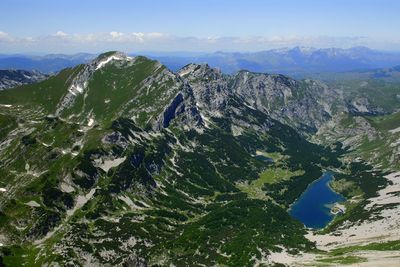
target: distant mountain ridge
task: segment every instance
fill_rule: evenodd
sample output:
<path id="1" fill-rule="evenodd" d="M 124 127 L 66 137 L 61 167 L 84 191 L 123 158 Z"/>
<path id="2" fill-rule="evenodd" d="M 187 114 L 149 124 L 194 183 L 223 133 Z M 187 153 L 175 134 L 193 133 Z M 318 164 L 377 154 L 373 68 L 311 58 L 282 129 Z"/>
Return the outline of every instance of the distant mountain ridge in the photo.
<path id="1" fill-rule="evenodd" d="M 86 63 L 97 56 L 93 54 L 83 53 L 79 53 L 71 55 L 59 54 L 51 54 L 42 56 L 16 55 L 0 55 L 0 69 L 22 69 L 31 71 L 36 70 L 45 73 L 52 73 L 57 72 L 65 68 L 69 67 L 73 67 L 79 64 Z"/>
<path id="2" fill-rule="evenodd" d="M 164 52 L 133 52 L 128 54 L 133 55 L 143 55 L 159 61 L 173 71 L 177 71 L 189 63 L 206 63 L 213 67 L 221 69 L 222 72 L 232 74 L 244 69 L 253 72 L 258 72 L 279 73 L 289 75 L 296 78 L 314 78 L 316 74 L 355 71 L 363 71 L 382 68 L 389 68 L 395 66 L 400 65 L 400 52 L 391 52 L 375 50 L 364 47 L 355 47 L 346 49 L 340 48 L 323 48 L 301 47 L 295 47 L 291 48 L 283 48 L 267 50 L 256 52 L 227 52 L 219 51 L 212 53 Z M 97 54 L 81 53 L 71 55 L 61 54 L 52 54 L 41 56 L 33 56 L 20 54 L 8 55 L 4 54 L 0 55 L 0 69 L 15 69 L 38 70 L 45 73 L 50 73 L 57 72 L 67 67 L 72 67 L 78 64 L 86 63 L 95 58 Z"/>
<path id="3" fill-rule="evenodd" d="M 15 70 L 0 70 L 0 90 L 8 89 L 26 84 L 36 83 L 45 79 L 49 76 L 38 71 Z"/>
<path id="4" fill-rule="evenodd" d="M 400 64 L 400 52 L 389 52 L 374 50 L 364 47 L 355 47 L 347 49 L 337 48 L 325 48 L 321 49 L 305 47 L 295 47 L 293 48 L 276 49 L 257 52 L 242 53 L 234 52 L 217 52 L 194 57 L 186 56 L 179 57 L 175 55 L 173 56 L 152 56 L 149 52 L 148 56 L 158 60 L 170 68 L 175 71 L 189 63 L 208 63 L 210 66 L 220 68 L 222 72 L 229 73 L 234 73 L 243 69 L 253 72 L 281 73 L 300 78 L 308 77 L 309 74 L 329 72 L 333 72 L 356 71 L 392 67 Z"/>

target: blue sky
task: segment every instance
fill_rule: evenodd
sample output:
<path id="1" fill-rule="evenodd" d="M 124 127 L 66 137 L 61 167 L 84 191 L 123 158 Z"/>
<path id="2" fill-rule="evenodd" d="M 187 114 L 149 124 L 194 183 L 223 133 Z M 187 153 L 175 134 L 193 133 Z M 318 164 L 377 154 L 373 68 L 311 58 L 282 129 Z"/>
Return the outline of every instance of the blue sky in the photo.
<path id="1" fill-rule="evenodd" d="M 251 51 L 282 47 L 301 46 L 330 47 L 328 46 L 345 47 L 363 45 L 378 49 L 393 50 L 400 50 L 400 1 L 396 0 L 240 0 L 146 0 L 138 1 L 112 0 L 1 0 L 0 19 L 0 53 L 23 52 L 94 52 L 113 49 L 128 51 L 213 51 L 217 50 L 236 51 Z"/>

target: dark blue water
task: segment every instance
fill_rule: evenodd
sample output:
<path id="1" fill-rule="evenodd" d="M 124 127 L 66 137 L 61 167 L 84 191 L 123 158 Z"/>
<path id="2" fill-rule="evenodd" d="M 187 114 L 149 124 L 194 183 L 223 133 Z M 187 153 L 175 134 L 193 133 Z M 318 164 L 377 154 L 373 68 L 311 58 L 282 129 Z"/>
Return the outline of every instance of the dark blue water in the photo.
<path id="1" fill-rule="evenodd" d="M 292 206 L 289 212 L 292 217 L 296 218 L 302 222 L 306 227 L 315 228 L 323 228 L 333 219 L 334 215 L 331 214 L 329 206 L 337 202 L 345 201 L 345 198 L 339 194 L 335 192 L 329 187 L 329 183 L 333 178 L 332 174 L 328 172 L 325 172 L 322 177 L 312 183 L 300 197 Z"/>

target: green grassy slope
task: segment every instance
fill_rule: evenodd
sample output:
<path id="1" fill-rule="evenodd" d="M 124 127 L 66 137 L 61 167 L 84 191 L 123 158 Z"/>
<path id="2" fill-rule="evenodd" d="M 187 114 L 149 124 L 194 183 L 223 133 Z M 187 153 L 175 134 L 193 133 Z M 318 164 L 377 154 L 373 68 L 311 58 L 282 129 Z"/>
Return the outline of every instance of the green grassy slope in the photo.
<path id="1" fill-rule="evenodd" d="M 73 102 L 62 111 L 60 117 L 46 116 L 53 113 L 82 66 L 66 70 L 44 82 L 1 93 L 3 103 L 13 106 L 0 108 L 1 147 L 0 152 L 0 187 L 7 189 L 0 194 L 0 242 L 4 244 L 0 249 L 0 262 L 7 266 L 80 265 L 127 264 L 127 260 L 162 266 L 172 265 L 177 266 L 252 266 L 271 252 L 281 252 L 283 247 L 291 254 L 315 251 L 315 245 L 305 238 L 306 230 L 302 224 L 289 216 L 287 209 L 325 169 L 334 169 L 340 173 L 339 179 L 350 180 L 365 197 L 373 196 L 377 189 L 384 185 L 381 172 L 371 172 L 371 167 L 364 163 L 344 165 L 339 159 L 346 151 L 338 144 L 330 148 L 311 143 L 290 127 L 275 120 L 265 113 L 248 107 L 240 98 L 230 97 L 222 114 L 208 117 L 207 126 L 199 127 L 185 123 L 186 112 L 177 113 L 169 124 L 154 131 L 149 125 L 154 122 L 183 88 L 182 81 L 155 62 L 139 57 L 133 61 L 113 62 L 94 72 L 90 78 L 84 93 L 77 95 Z M 274 162 L 266 161 L 256 155 L 260 151 L 268 155 L 275 155 Z M 233 134 L 233 126 L 242 128 L 240 134 Z M 89 126 L 87 121 L 89 117 L 97 122 Z M 100 55 L 100 61 L 114 53 Z M 361 212 L 355 214 L 360 217 L 369 215 Z M 243 185 L 255 186 L 251 190 Z"/>

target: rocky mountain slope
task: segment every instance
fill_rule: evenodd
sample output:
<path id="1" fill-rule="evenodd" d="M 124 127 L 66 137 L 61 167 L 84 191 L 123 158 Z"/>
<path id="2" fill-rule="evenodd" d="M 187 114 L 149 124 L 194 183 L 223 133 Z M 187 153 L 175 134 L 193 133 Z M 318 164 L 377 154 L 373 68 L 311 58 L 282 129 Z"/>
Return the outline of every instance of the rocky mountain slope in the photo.
<path id="1" fill-rule="evenodd" d="M 326 144 L 332 144 L 339 141 L 352 152 L 347 155 L 355 158 L 360 157 L 383 169 L 389 169 L 400 170 L 400 114 L 399 112 L 388 115 L 376 116 L 372 117 L 354 116 L 344 114 L 337 116 L 331 121 L 320 128 L 318 132 L 313 138 L 315 142 Z"/>
<path id="2" fill-rule="evenodd" d="M 371 171 L 371 166 L 364 162 L 349 164 L 340 159 L 348 152 L 337 142 L 328 147 L 309 142 L 305 137 L 314 133 L 339 113 L 348 111 L 348 106 L 337 91 L 315 81 L 298 81 L 285 76 L 240 72 L 230 77 L 206 65 L 189 64 L 175 74 L 158 62 L 139 56 L 133 58 L 118 52 L 109 52 L 101 55 L 89 63 L 64 70 L 39 83 L 0 92 L 0 226 L 1 262 L 7 266 L 85 266 L 92 265 L 151 266 L 202 266 L 219 265 L 238 266 L 271 265 L 279 261 L 272 256 L 282 253 L 293 256 L 315 253 L 315 243 L 306 238 L 307 231 L 301 223 L 289 216 L 287 209 L 326 168 L 336 172 L 339 178 L 353 185 L 341 191 L 346 197 L 357 191 L 359 200 L 346 216 L 355 222 L 358 215 L 364 220 L 368 214 L 359 210 L 388 183 L 380 170 Z M 350 219 L 344 217 L 334 225 L 347 225 Z M 269 176 L 271 172 L 286 174 L 281 176 Z"/>
<path id="3" fill-rule="evenodd" d="M 222 97 L 230 94 L 240 98 L 245 103 L 250 107 L 266 113 L 276 120 L 291 126 L 306 136 L 314 133 L 325 123 L 331 120 L 336 114 L 349 113 L 363 115 L 384 113 L 387 111 L 380 105 L 376 105 L 368 95 L 356 94 L 358 95 L 350 95 L 341 87 L 329 86 L 322 82 L 307 79 L 299 81 L 283 75 L 277 75 L 244 71 L 240 71 L 234 75 L 227 75 L 216 69 L 210 67 L 206 64 L 190 64 L 177 71 L 179 75 L 190 82 L 191 86 L 199 92 L 198 98 L 206 98 L 218 103 L 206 103 L 206 105 L 225 105 Z"/>
<path id="4" fill-rule="evenodd" d="M 48 76 L 44 74 L 37 71 L 15 70 L 0 70 L 0 90 L 8 89 L 26 84 L 29 84 L 38 82 L 43 80 L 47 78 Z"/>

